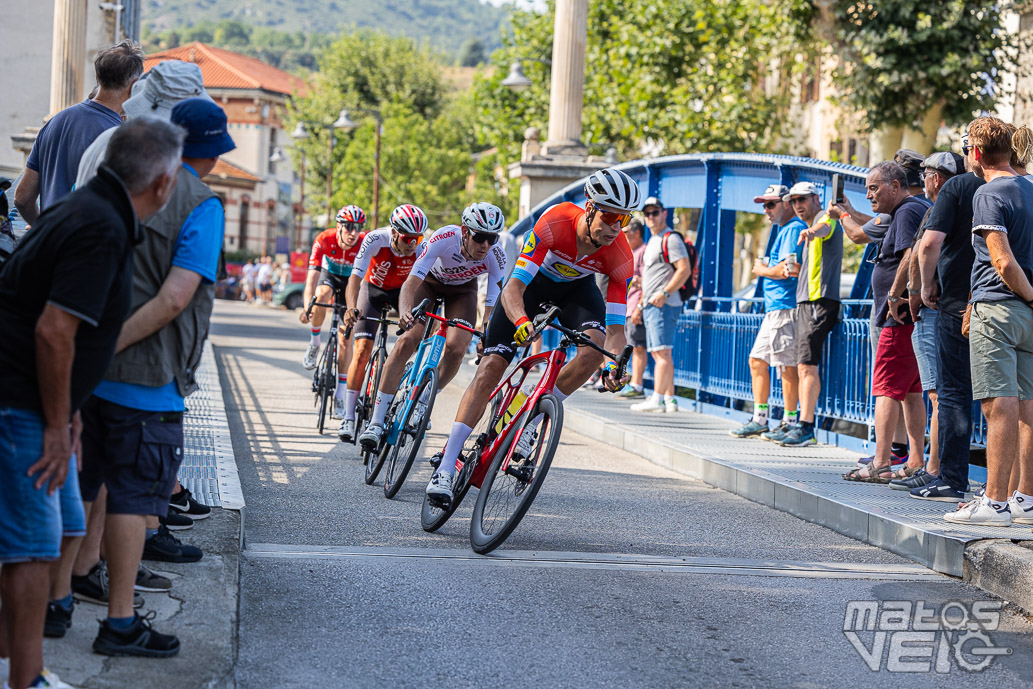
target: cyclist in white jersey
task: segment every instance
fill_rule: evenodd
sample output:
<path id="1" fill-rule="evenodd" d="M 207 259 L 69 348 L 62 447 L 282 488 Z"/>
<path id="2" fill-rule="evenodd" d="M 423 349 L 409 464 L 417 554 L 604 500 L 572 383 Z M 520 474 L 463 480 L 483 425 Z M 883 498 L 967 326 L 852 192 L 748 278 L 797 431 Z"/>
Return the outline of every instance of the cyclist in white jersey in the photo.
<path id="1" fill-rule="evenodd" d="M 440 228 L 426 241 L 401 290 L 399 301 L 399 326 L 409 331 L 398 339 L 386 362 L 371 421 L 358 439 L 364 448 L 372 452 L 378 447 L 384 432 L 383 424 L 386 412 L 401 381 L 405 365 L 416 349 L 422 335 L 422 328 L 412 328 L 415 322 L 410 310 L 425 299 L 443 298 L 446 318 L 461 320 L 472 328 L 477 316 L 477 278 L 483 274 L 489 276 L 484 319 L 485 324 L 499 295 L 506 273 L 507 256 L 498 241 L 505 222 L 502 211 L 492 204 L 481 202 L 469 206 L 462 214 L 462 225 L 450 225 Z M 439 390 L 445 387 L 457 373 L 472 336 L 469 332 L 454 328 L 448 331 L 445 349 L 439 364 Z"/>

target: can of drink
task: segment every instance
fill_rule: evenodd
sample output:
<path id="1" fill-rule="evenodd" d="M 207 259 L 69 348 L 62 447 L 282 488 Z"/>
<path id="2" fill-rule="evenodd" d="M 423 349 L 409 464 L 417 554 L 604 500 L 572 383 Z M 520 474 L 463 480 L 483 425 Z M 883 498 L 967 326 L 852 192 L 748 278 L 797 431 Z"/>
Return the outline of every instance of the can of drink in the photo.
<path id="1" fill-rule="evenodd" d="M 799 269 L 795 253 L 791 253 L 787 256 L 786 261 L 788 272 L 792 275 L 798 274 Z"/>

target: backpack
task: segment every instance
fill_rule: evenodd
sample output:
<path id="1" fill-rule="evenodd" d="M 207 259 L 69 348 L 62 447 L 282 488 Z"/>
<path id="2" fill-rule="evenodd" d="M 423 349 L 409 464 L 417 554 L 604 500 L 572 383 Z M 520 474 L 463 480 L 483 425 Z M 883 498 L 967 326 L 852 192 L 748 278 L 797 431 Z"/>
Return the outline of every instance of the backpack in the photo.
<path id="1" fill-rule="evenodd" d="M 697 294 L 699 289 L 699 278 L 698 253 L 692 241 L 686 238 L 684 241 L 688 257 L 689 264 L 691 267 L 691 273 L 682 286 L 678 290 L 680 298 L 685 302 Z M 666 263 L 671 264 L 670 256 L 667 245 L 667 242 L 671 235 L 678 234 L 675 232 L 668 232 L 664 237 L 662 241 L 662 247 L 663 259 Z"/>

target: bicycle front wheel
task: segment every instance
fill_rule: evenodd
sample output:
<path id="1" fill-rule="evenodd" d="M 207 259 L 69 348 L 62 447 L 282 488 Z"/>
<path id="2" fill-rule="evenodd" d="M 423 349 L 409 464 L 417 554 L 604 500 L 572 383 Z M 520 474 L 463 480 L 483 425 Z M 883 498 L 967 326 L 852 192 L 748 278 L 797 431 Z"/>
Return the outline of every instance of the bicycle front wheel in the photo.
<path id="1" fill-rule="evenodd" d="M 438 380 L 437 370 L 432 368 L 426 370 L 412 398 L 413 402 L 405 419 L 400 420 L 400 430 L 395 444 L 391 449 L 387 464 L 384 482 L 384 492 L 387 499 L 393 498 L 401 487 L 410 470 L 424 438 L 436 396 Z M 425 406 L 419 402 L 426 393 L 429 399 Z"/>
<path id="2" fill-rule="evenodd" d="M 317 428 L 320 435 L 324 433 L 325 421 L 332 396 L 336 387 L 336 338 L 332 336 L 330 341 L 324 349 L 323 356 L 318 370 L 320 380 L 318 385 L 319 405 Z"/>
<path id="3" fill-rule="evenodd" d="M 500 546 L 518 525 L 541 488 L 558 445 L 562 426 L 562 406 L 552 394 L 544 394 L 530 412 L 521 417 L 521 424 L 513 429 L 507 449 L 496 454 L 482 484 L 473 510 L 470 535 L 472 548 L 476 553 L 485 554 Z M 513 456 L 504 469 L 505 461 L 519 438 L 542 415 L 526 457 Z"/>

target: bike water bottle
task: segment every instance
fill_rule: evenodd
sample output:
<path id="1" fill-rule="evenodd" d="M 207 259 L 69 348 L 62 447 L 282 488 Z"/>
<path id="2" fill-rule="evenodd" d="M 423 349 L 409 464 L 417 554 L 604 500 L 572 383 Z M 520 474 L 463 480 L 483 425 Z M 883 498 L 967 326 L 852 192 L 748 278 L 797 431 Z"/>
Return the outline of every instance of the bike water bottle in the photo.
<path id="1" fill-rule="evenodd" d="M 510 422 L 520 409 L 524 402 L 530 395 L 534 388 L 533 384 L 527 383 L 517 392 L 509 406 L 504 413 L 502 419 L 495 425 L 495 431 L 497 434 L 502 432 L 503 427 Z"/>

